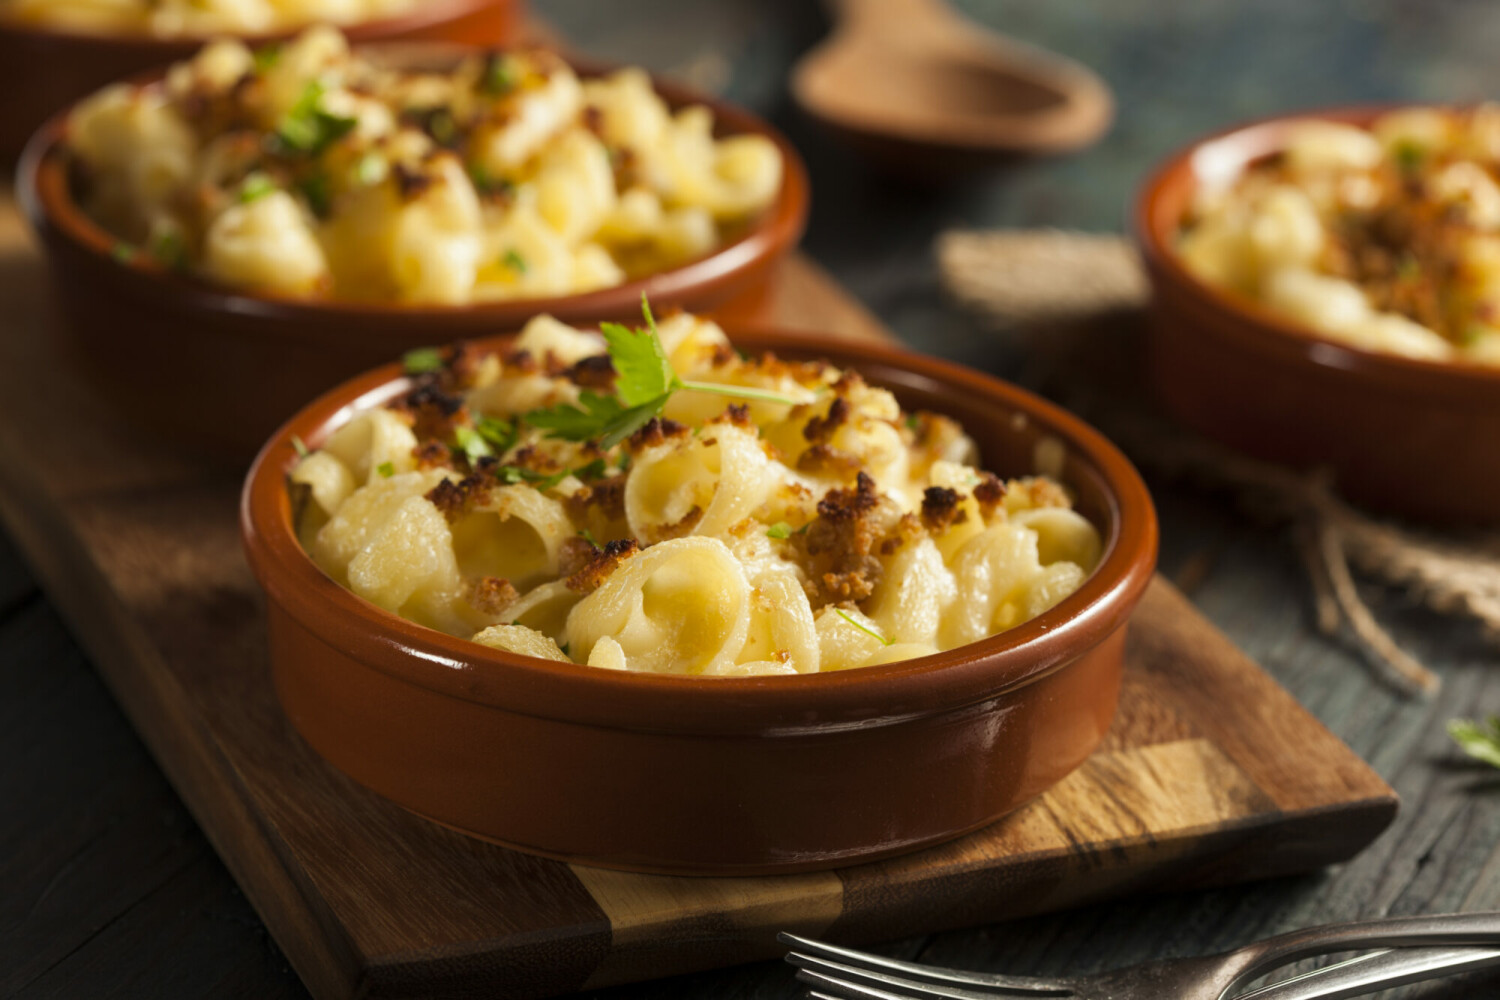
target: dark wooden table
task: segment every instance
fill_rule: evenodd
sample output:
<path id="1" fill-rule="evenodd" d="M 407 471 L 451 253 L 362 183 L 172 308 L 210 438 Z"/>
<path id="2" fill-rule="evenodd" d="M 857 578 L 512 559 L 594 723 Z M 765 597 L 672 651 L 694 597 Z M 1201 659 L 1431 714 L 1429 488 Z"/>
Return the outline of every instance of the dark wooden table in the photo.
<path id="1" fill-rule="evenodd" d="M 1005 374 L 1018 372 L 1017 348 L 942 300 L 930 248 L 945 226 L 1058 226 L 1115 230 L 1144 168 L 1175 145 L 1211 127 L 1284 109 L 1362 100 L 1474 100 L 1500 94 L 1500 7 L 1477 0 L 1052 0 L 968 0 L 962 7 L 991 25 L 1083 60 L 1106 76 L 1121 100 L 1119 123 L 1101 146 L 1074 158 L 1024 164 L 958 192 L 919 191 L 880 180 L 797 115 L 785 93 L 786 68 L 826 30 L 817 5 L 800 0 L 631 0 L 539 0 L 535 6 L 587 52 L 694 77 L 769 115 L 791 133 L 811 165 L 816 195 L 807 248 L 914 346 Z M 1356 651 L 1312 629 L 1308 590 L 1289 538 L 1241 519 L 1222 500 L 1155 482 L 1164 531 L 1162 569 L 1173 576 L 1192 563 L 1192 596 L 1211 618 L 1384 775 L 1405 799 L 1397 824 L 1359 858 L 1331 872 L 1213 892 L 1149 898 L 890 944 L 891 953 L 937 962 L 1024 973 L 1061 973 L 1236 946 L 1255 937 L 1314 922 L 1457 909 L 1500 909 L 1500 774 L 1468 764 L 1451 748 L 1442 726 L 1453 715 L 1500 711 L 1500 653 L 1469 626 L 1436 617 L 1376 588 L 1366 595 L 1401 641 L 1443 676 L 1444 693 L 1429 702 L 1405 701 L 1371 679 Z M 0 995 L 34 997 L 303 997 L 307 993 L 144 749 L 9 543 L 0 536 Z M 788 969 L 768 963 L 597 992 L 598 997 L 795 997 Z M 1488 977 L 1390 994 L 1455 999 L 1500 996 L 1500 978 Z"/>

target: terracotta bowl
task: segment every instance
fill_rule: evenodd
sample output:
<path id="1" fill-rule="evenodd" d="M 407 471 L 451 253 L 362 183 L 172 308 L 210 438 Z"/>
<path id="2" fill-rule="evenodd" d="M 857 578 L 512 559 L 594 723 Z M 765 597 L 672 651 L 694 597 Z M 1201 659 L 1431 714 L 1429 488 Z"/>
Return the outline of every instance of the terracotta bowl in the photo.
<path id="1" fill-rule="evenodd" d="M 467 306 L 411 306 L 283 299 L 248 295 L 175 273 L 143 260 L 121 263 L 110 252 L 118 241 L 81 211 L 70 191 L 65 112 L 52 119 L 32 138 L 18 170 L 17 189 L 21 206 L 47 253 L 60 324 L 72 360 L 111 404 L 135 423 L 195 450 L 248 459 L 287 415 L 343 379 L 418 347 L 516 330 L 541 312 L 571 323 L 639 319 L 642 293 L 659 309 L 676 305 L 700 313 L 764 286 L 775 264 L 798 244 L 810 205 L 807 172 L 791 143 L 765 121 L 741 109 L 659 81 L 658 90 L 674 108 L 697 102 L 711 107 L 721 134 L 761 134 L 776 143 L 785 162 L 784 181 L 776 201 L 742 234 L 700 259 L 615 287 L 563 297 L 496 302 Z M 413 47 L 409 51 L 429 62 L 434 46 Z"/>
<path id="2" fill-rule="evenodd" d="M 1500 521 L 1500 369 L 1410 359 L 1337 343 L 1251 300 L 1210 286 L 1189 273 L 1174 250 L 1175 238 L 1201 182 L 1233 175 L 1251 163 L 1282 148 L 1293 125 L 1310 118 L 1367 125 L 1391 107 L 1360 107 L 1307 112 L 1241 127 L 1204 139 L 1175 154 L 1146 181 L 1135 206 L 1134 229 L 1153 285 L 1147 365 L 1164 406 L 1185 424 L 1251 455 L 1299 467 L 1332 469 L 1340 493 L 1373 509 L 1444 523 Z"/>
<path id="3" fill-rule="evenodd" d="M 249 473 L 242 499 L 242 531 L 250 566 L 267 594 L 271 666 L 282 708 L 308 743 L 340 770 L 402 806 L 452 828 L 529 853 L 613 868 L 683 874 L 756 874 L 821 869 L 908 852 L 988 825 L 1062 779 L 1090 754 L 1110 726 L 1120 687 L 1127 620 L 1153 573 L 1158 529 L 1149 493 L 1128 461 L 1097 432 L 1064 411 L 1009 384 L 935 359 L 811 335 L 730 331 L 737 347 L 846 365 L 893 390 L 904 405 L 943 412 L 961 421 L 981 447 L 986 467 L 1003 474 L 1030 474 L 1039 441 L 1062 441 L 1067 455 L 1063 477 L 1105 540 L 1102 562 L 1078 591 L 1031 622 L 966 647 L 916 660 L 826 674 L 734 679 L 622 673 L 501 653 L 415 625 L 363 601 L 324 575 L 296 542 L 285 476 L 296 461 L 293 435 L 315 447 L 356 408 L 387 400 L 407 385 L 395 364 L 353 379 L 311 404 L 271 437 Z"/>
<path id="4" fill-rule="evenodd" d="M 7 163 L 23 148 L 28 137 L 54 112 L 117 79 L 186 58 L 198 50 L 210 37 L 186 36 L 167 39 L 141 34 L 105 34 L 77 32 L 0 20 L 0 92 L 8 96 L 0 105 L 0 154 Z M 417 39 L 492 45 L 511 41 L 520 25 L 521 0 L 423 0 L 405 14 L 344 26 L 349 39 L 361 43 L 399 39 Z M 253 45 L 293 35 L 294 31 L 245 37 Z"/>

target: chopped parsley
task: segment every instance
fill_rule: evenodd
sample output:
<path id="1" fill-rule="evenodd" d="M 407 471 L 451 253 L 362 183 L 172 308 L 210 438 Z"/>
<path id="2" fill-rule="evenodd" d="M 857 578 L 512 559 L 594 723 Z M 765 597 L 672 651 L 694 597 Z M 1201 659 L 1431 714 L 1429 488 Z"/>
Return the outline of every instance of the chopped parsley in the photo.
<path id="1" fill-rule="evenodd" d="M 387 176 L 389 164 L 383 155 L 377 152 L 371 151 L 364 154 L 355 165 L 354 175 L 357 182 L 366 186 L 372 186 L 381 182 Z"/>
<path id="2" fill-rule="evenodd" d="M 590 544 L 593 548 L 598 549 L 603 548 L 598 541 L 587 528 L 579 530 L 578 535 Z"/>
<path id="3" fill-rule="evenodd" d="M 512 248 L 506 251 L 502 258 L 502 264 L 519 275 L 524 275 L 527 270 L 527 265 L 523 256 L 516 249 Z"/>
<path id="4" fill-rule="evenodd" d="M 493 450 L 494 454 L 499 455 L 503 454 L 515 444 L 518 434 L 518 427 L 512 422 L 490 416 L 481 416 L 475 423 L 475 430 L 480 436 Z"/>
<path id="5" fill-rule="evenodd" d="M 281 43 L 271 43 L 256 49 L 253 53 L 253 63 L 257 72 L 263 72 L 273 67 L 279 62 L 283 52 L 283 47 Z"/>
<path id="6" fill-rule="evenodd" d="M 278 123 L 275 135 L 282 148 L 294 152 L 316 156 L 355 128 L 358 119 L 332 114 L 321 106 L 326 89 L 321 82 L 315 80 L 308 83 L 299 98 Z"/>
<path id="7" fill-rule="evenodd" d="M 454 450 L 465 457 L 471 466 L 477 465 L 480 459 L 494 456 L 493 450 L 479 431 L 472 427 L 464 426 L 454 428 Z"/>
<path id="8" fill-rule="evenodd" d="M 790 538 L 793 532 L 790 524 L 784 521 L 780 521 L 770 526 L 766 531 L 767 536 L 773 539 L 784 540 Z"/>
<path id="9" fill-rule="evenodd" d="M 321 219 L 325 219 L 331 214 L 332 204 L 332 190 L 327 175 L 322 173 L 314 173 L 300 180 L 297 185 L 299 192 L 303 195 L 314 215 Z"/>
<path id="10" fill-rule="evenodd" d="M 498 177 L 490 173 L 488 169 L 481 164 L 472 163 L 467 166 L 467 171 L 478 193 L 483 196 L 502 195 L 508 196 L 514 192 L 515 186 L 513 182 L 505 177 Z"/>
<path id="11" fill-rule="evenodd" d="M 183 268 L 188 264 L 188 248 L 182 235 L 177 229 L 163 229 L 153 236 L 150 246 L 150 254 L 160 264 L 173 270 Z"/>
<path id="12" fill-rule="evenodd" d="M 883 646 L 892 646 L 896 640 L 886 638 L 878 632 L 860 622 L 840 608 L 835 608 L 836 613 L 852 626 L 881 642 Z"/>
<path id="13" fill-rule="evenodd" d="M 240 203 L 244 204 L 253 202 L 277 190 L 277 186 L 270 176 L 262 172 L 257 171 L 249 174 L 243 179 L 237 196 Z"/>
<path id="14" fill-rule="evenodd" d="M 668 359 L 647 300 L 642 295 L 642 310 L 646 326 L 633 330 L 617 322 L 600 324 L 616 376 L 614 397 L 586 391 L 580 394 L 578 405 L 564 404 L 548 409 L 531 411 L 524 418 L 530 425 L 549 432 L 549 436 L 574 441 L 597 439 L 603 449 L 611 448 L 660 415 L 672 394 L 683 389 L 740 398 L 795 405 L 805 400 L 758 388 L 683 380 L 677 376 Z"/>
<path id="15" fill-rule="evenodd" d="M 309 449 L 299 436 L 295 434 L 291 436 L 290 442 L 299 458 L 306 458 L 310 453 Z"/>
<path id="16" fill-rule="evenodd" d="M 1397 144 L 1392 151 L 1399 169 L 1404 172 L 1409 173 L 1413 172 L 1421 166 L 1426 154 L 1422 147 L 1413 141 L 1404 141 Z"/>
<path id="17" fill-rule="evenodd" d="M 599 458 L 579 468 L 573 470 L 572 474 L 581 480 L 597 480 L 605 478 L 607 471 L 607 464 L 603 458 Z"/>
<path id="18" fill-rule="evenodd" d="M 137 247 L 127 242 L 117 241 L 111 248 L 111 256 L 117 262 L 124 264 L 132 263 L 138 251 Z"/>
<path id="19" fill-rule="evenodd" d="M 1448 733 L 1469 757 L 1500 769 L 1500 715 L 1492 715 L 1482 722 L 1458 719 L 1451 720 L 1447 726 Z"/>
<path id="20" fill-rule="evenodd" d="M 411 350 L 405 353 L 402 358 L 403 367 L 406 374 L 413 375 L 429 373 L 441 370 L 445 366 L 441 350 L 435 347 L 423 347 Z"/>
<path id="21" fill-rule="evenodd" d="M 519 84 L 519 75 L 513 63 L 507 56 L 500 54 L 493 54 L 487 60 L 480 83 L 481 91 L 490 96 L 502 96 L 514 90 Z"/>
<path id="22" fill-rule="evenodd" d="M 377 473 L 384 478 L 391 478 L 395 472 L 394 464 L 390 461 L 386 461 L 379 464 L 376 468 Z"/>

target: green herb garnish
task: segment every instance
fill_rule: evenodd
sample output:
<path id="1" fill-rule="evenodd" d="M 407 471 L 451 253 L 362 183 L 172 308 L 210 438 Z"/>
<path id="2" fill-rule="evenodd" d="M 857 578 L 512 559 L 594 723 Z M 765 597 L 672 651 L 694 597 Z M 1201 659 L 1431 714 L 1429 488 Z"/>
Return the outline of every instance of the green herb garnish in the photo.
<path id="1" fill-rule="evenodd" d="M 774 524 L 769 527 L 766 532 L 767 536 L 773 539 L 784 540 L 791 537 L 793 530 L 789 523 L 782 521 Z"/>
<path id="2" fill-rule="evenodd" d="M 527 270 L 527 265 L 525 260 L 520 253 L 513 248 L 506 251 L 502 258 L 502 264 L 519 275 L 524 275 Z"/>
<path id="3" fill-rule="evenodd" d="M 283 47 L 281 43 L 271 43 L 256 49 L 253 53 L 253 62 L 255 69 L 259 72 L 263 72 L 275 66 L 281 58 Z"/>
<path id="4" fill-rule="evenodd" d="M 328 177 L 321 173 L 315 173 L 300 180 L 297 185 L 299 191 L 304 197 L 315 216 L 325 220 L 332 212 L 332 192 Z"/>
<path id="5" fill-rule="evenodd" d="M 277 185 L 270 176 L 262 172 L 257 171 L 249 174 L 243 179 L 237 196 L 240 203 L 251 203 L 277 190 Z"/>
<path id="6" fill-rule="evenodd" d="M 495 54 L 488 59 L 480 82 L 480 90 L 490 96 L 502 96 L 515 89 L 519 82 L 519 76 L 510 59 L 503 55 Z"/>
<path id="7" fill-rule="evenodd" d="M 607 464 L 603 458 L 598 458 L 583 466 L 573 470 L 572 474 L 581 480 L 597 480 L 605 478 L 607 471 Z"/>
<path id="8" fill-rule="evenodd" d="M 916 413 L 908 413 L 905 419 L 904 423 L 907 429 L 916 432 L 920 426 L 920 420 Z"/>
<path id="9" fill-rule="evenodd" d="M 1392 151 L 1398 166 L 1403 172 L 1409 173 L 1414 171 L 1420 167 L 1426 155 L 1422 147 L 1416 143 L 1409 141 L 1399 142 Z"/>
<path id="10" fill-rule="evenodd" d="M 598 549 L 603 548 L 597 540 L 587 528 L 579 530 L 578 535 L 590 544 L 593 548 Z"/>
<path id="11" fill-rule="evenodd" d="M 322 99 L 326 91 L 322 83 L 315 80 L 308 83 L 300 97 L 279 122 L 275 133 L 278 141 L 287 150 L 315 156 L 354 129 L 358 119 L 333 114 L 322 108 Z"/>
<path id="12" fill-rule="evenodd" d="M 575 441 L 597 439 L 604 450 L 613 447 L 660 414 L 673 393 L 682 390 L 705 392 L 737 398 L 763 401 L 795 406 L 805 400 L 762 389 L 685 380 L 677 377 L 664 350 L 647 298 L 642 295 L 642 310 L 646 325 L 636 331 L 615 322 L 600 325 L 616 375 L 614 397 L 583 391 L 576 406 L 567 404 L 528 413 L 524 419 L 533 426 L 550 432 L 548 436 Z"/>
<path id="13" fill-rule="evenodd" d="M 493 176 L 482 164 L 470 163 L 467 169 L 470 178 L 478 192 L 482 195 L 507 195 L 513 192 L 515 186 L 513 182 L 506 178 Z"/>
<path id="14" fill-rule="evenodd" d="M 376 468 L 377 473 L 384 478 L 391 478 L 395 472 L 394 464 L 390 461 L 386 461 L 379 464 Z"/>
<path id="15" fill-rule="evenodd" d="M 495 455 L 502 455 L 515 444 L 518 434 L 518 427 L 512 422 L 490 416 L 481 416 L 475 423 L 475 430 L 493 450 Z"/>
<path id="16" fill-rule="evenodd" d="M 290 440 L 296 454 L 301 458 L 306 458 L 310 453 L 308 448 L 299 436 L 294 434 Z"/>
<path id="17" fill-rule="evenodd" d="M 379 183 L 386 177 L 389 164 L 383 155 L 373 151 L 365 153 L 357 162 L 354 171 L 354 175 L 357 182 L 366 186 L 372 186 Z"/>
<path id="18" fill-rule="evenodd" d="M 188 262 L 188 251 L 186 243 L 181 233 L 174 229 L 163 229 L 153 237 L 150 247 L 151 256 L 158 262 L 167 268 L 176 269 L 184 268 Z"/>
<path id="19" fill-rule="evenodd" d="M 424 347 L 411 350 L 405 353 L 402 358 L 403 367 L 406 374 L 411 375 L 425 374 L 441 370 L 444 366 L 444 361 L 441 350 L 435 347 Z"/>
<path id="20" fill-rule="evenodd" d="M 1447 726 L 1448 733 L 1468 756 L 1500 769 L 1500 716 L 1492 715 L 1483 722 L 1459 719 L 1451 720 Z"/>
<path id="21" fill-rule="evenodd" d="M 480 459 L 495 456 L 489 444 L 481 434 L 474 427 L 460 426 L 454 429 L 454 449 L 465 456 L 471 466 L 477 465 Z"/>
<path id="22" fill-rule="evenodd" d="M 134 245 L 121 241 L 113 244 L 111 248 L 111 256 L 117 262 L 124 264 L 132 263 L 138 251 Z"/>
<path id="23" fill-rule="evenodd" d="M 889 639 L 855 619 L 841 608 L 835 608 L 836 613 L 852 626 L 881 642 L 884 647 L 894 645 L 895 639 Z"/>

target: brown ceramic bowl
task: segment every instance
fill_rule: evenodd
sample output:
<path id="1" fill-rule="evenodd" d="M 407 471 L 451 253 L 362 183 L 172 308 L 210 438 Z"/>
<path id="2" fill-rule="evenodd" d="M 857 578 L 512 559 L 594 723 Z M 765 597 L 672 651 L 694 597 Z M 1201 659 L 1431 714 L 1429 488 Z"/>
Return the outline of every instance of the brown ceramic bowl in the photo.
<path id="1" fill-rule="evenodd" d="M 284 299 L 248 295 L 175 273 L 141 259 L 122 264 L 111 252 L 117 241 L 84 213 L 72 198 L 65 146 L 66 113 L 56 116 L 37 133 L 23 157 L 17 176 L 18 199 L 47 253 L 58 312 L 71 357 L 102 395 L 131 421 L 196 450 L 247 458 L 290 413 L 341 380 L 417 347 L 517 330 L 531 317 L 544 312 L 570 323 L 639 319 L 642 293 L 659 309 L 676 305 L 699 313 L 765 285 L 773 266 L 800 240 L 810 201 L 806 170 L 791 144 L 765 121 L 741 109 L 659 81 L 656 88 L 674 108 L 698 102 L 711 107 L 721 134 L 760 134 L 774 141 L 785 162 L 783 185 L 776 201 L 741 235 L 701 258 L 618 286 L 564 297 L 505 301 L 464 306 L 412 306 Z M 407 50 L 425 62 L 442 49 L 426 46 Z M 386 57 L 401 50 L 388 45 Z"/>
<path id="2" fill-rule="evenodd" d="M 1292 125 L 1311 118 L 1367 125 L 1391 107 L 1362 107 L 1312 111 L 1255 123 L 1212 136 L 1175 154 L 1148 179 L 1135 206 L 1134 228 L 1153 286 L 1147 361 L 1158 395 L 1175 417 L 1206 434 L 1254 456 L 1305 468 L 1328 467 L 1342 495 L 1375 509 L 1428 520 L 1463 523 L 1500 521 L 1500 368 L 1410 359 L 1333 342 L 1253 301 L 1202 282 L 1185 268 L 1174 248 L 1176 236 L 1203 178 L 1229 175 L 1282 148 Z"/>
<path id="3" fill-rule="evenodd" d="M 52 113 L 115 80 L 188 57 L 210 39 L 198 36 L 158 37 L 145 34 L 110 34 L 79 32 L 0 20 L 0 92 L 8 96 L 0 106 L 0 155 L 8 163 L 25 144 L 27 139 Z M 522 4 L 517 0 L 424 0 L 404 14 L 343 26 L 348 38 L 359 43 L 404 39 L 415 39 L 493 45 L 511 41 L 519 26 Z M 258 44 L 288 37 L 293 32 L 245 37 L 248 43 Z"/>
<path id="4" fill-rule="evenodd" d="M 981 447 L 986 466 L 1002 474 L 1031 473 L 1039 441 L 1061 440 L 1067 453 L 1063 477 L 1105 540 L 1102 561 L 1078 591 L 1031 622 L 959 649 L 907 662 L 815 675 L 730 679 L 624 673 L 512 655 L 420 627 L 363 601 L 321 573 L 295 540 L 286 475 L 295 462 L 294 435 L 315 447 L 356 408 L 380 403 L 407 385 L 391 364 L 349 381 L 304 409 L 272 437 L 249 472 L 242 499 L 242 531 L 249 562 L 267 595 L 271 665 L 279 698 L 291 722 L 313 748 L 353 778 L 406 808 L 453 828 L 530 853 L 614 868 L 687 874 L 751 874 L 823 869 L 911 851 L 987 825 L 1059 781 L 1089 755 L 1109 727 L 1118 699 L 1127 619 L 1153 573 L 1158 533 L 1150 496 L 1129 462 L 1097 432 L 1056 406 L 993 378 L 919 355 L 796 333 L 731 333 L 737 347 L 791 357 L 828 359 L 892 389 L 905 406 L 941 411 L 961 421 Z"/>

